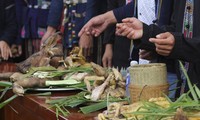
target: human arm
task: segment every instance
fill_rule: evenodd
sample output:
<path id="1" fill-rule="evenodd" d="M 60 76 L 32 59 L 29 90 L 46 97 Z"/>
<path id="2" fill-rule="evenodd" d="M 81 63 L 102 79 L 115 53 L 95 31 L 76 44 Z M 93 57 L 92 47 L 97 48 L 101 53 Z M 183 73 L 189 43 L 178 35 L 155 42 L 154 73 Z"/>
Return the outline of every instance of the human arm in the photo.
<path id="1" fill-rule="evenodd" d="M 110 25 L 116 23 L 124 18 L 130 16 L 128 15 L 133 15 L 134 7 L 133 2 L 129 3 L 128 5 L 115 9 L 111 11 L 109 11 L 105 13 L 92 18 L 92 19 L 87 22 L 82 28 L 79 33 L 79 38 L 85 31 L 88 34 L 90 34 L 94 36 L 98 36 Z"/>
<path id="2" fill-rule="evenodd" d="M 42 48 L 43 45 L 45 41 L 46 40 L 52 35 L 56 32 L 57 29 L 52 26 L 48 26 L 47 29 L 46 33 L 44 35 L 41 40 L 41 44 L 40 47 Z"/>
<path id="3" fill-rule="evenodd" d="M 116 27 L 115 27 L 116 25 L 114 24 L 112 25 L 111 25 L 105 30 L 104 35 L 103 43 L 105 44 L 110 43 L 108 44 L 112 44 L 114 43 L 115 35 L 115 31 Z M 110 10 L 114 10 L 112 11 L 116 12 L 115 9 L 117 10 L 118 9 L 122 9 L 119 7 L 121 7 L 125 5 L 126 1 L 116 0 L 107 0 L 108 10 L 108 11 Z M 133 13 L 131 12 L 127 12 L 129 11 L 126 12 L 127 16 L 125 17 L 129 17 L 133 16 Z M 116 17 L 117 16 L 120 16 L 116 13 L 113 15 L 115 15 L 116 19 L 117 18 L 119 17 Z"/>
<path id="4" fill-rule="evenodd" d="M 59 26 L 60 26 L 61 22 L 62 13 L 63 7 L 63 0 L 53 0 L 51 1 L 51 5 L 50 7 L 48 16 L 47 25 L 48 25 L 47 30 L 43 37 L 42 36 L 41 45 L 42 47 L 42 43 L 50 36 L 55 33 Z"/>
<path id="5" fill-rule="evenodd" d="M 0 53 L 1 51 L 0 55 L 4 60 L 8 60 L 9 57 L 13 57 L 12 56 L 11 50 L 9 46 L 5 41 L 1 40 L 0 43 Z"/>
<path id="6" fill-rule="evenodd" d="M 1 40 L 5 41 L 8 45 L 13 42 L 14 39 L 15 41 L 17 34 L 17 24 L 16 17 L 15 8 L 14 1 L 12 0 L 8 0 L 4 3 L 6 3 L 5 6 L 5 14 L 3 14 L 4 18 L 2 19 L 5 19 L 4 28 L 0 28 L 3 29 L 3 32 L 1 36 L 0 35 L 0 40 Z"/>
<path id="7" fill-rule="evenodd" d="M 113 48 L 112 44 L 106 44 L 105 51 L 102 59 L 103 67 L 112 67 L 112 62 L 113 54 L 113 50 L 112 46 Z"/>
<path id="8" fill-rule="evenodd" d="M 131 35 L 133 39 L 140 39 L 139 45 L 135 46 L 143 49 L 155 51 L 159 54 L 163 56 L 167 56 L 169 58 L 176 59 L 180 59 L 185 61 L 194 62 L 199 61 L 200 59 L 198 56 L 200 55 L 199 42 L 200 36 L 196 36 L 191 39 L 192 38 L 184 38 L 183 34 L 179 32 L 170 32 L 164 33 L 167 32 L 163 30 L 157 26 L 152 24 L 153 25 L 150 25 L 142 24 L 135 19 L 132 27 L 135 30 L 131 29 L 132 33 Z M 118 34 L 124 35 L 128 33 L 121 32 L 127 30 L 125 29 L 126 27 L 128 31 L 129 30 L 128 27 L 127 26 L 121 31 L 117 31 L 120 32 L 116 34 Z M 141 28 L 140 24 L 141 25 L 143 26 Z M 162 34 L 160 33 L 163 33 L 165 34 L 164 35 Z M 122 28 L 122 26 L 119 27 Z"/>
<path id="9" fill-rule="evenodd" d="M 113 13 L 113 11 L 109 11 L 105 13 L 92 18 L 93 19 L 91 19 L 83 26 L 78 35 L 80 37 L 84 32 L 89 35 L 95 36 L 96 37 L 100 35 L 109 25 L 117 22 L 117 21 Z"/>
<path id="10" fill-rule="evenodd" d="M 116 37 L 115 34 L 115 24 L 111 25 L 104 31 L 103 45 L 104 44 L 105 46 L 105 50 L 103 55 L 102 62 L 104 67 L 110 67 L 112 66 L 113 52 L 113 48 Z M 122 6 L 124 6 L 126 1 L 116 0 L 107 0 L 108 10 L 108 11 L 111 10 L 116 9 L 117 7 L 117 9 Z M 129 15 L 131 16 L 134 14 Z"/>
<path id="11" fill-rule="evenodd" d="M 107 1 L 105 0 L 88 0 L 86 6 L 86 11 L 85 9 L 86 15 L 85 13 L 84 23 L 86 23 L 93 17 L 98 15 L 102 13 L 101 7 L 103 7 L 101 6 L 106 4 L 101 3 Z M 79 43 L 79 47 L 83 48 L 83 53 L 85 57 L 87 57 L 91 55 L 92 54 L 93 44 L 93 40 L 95 38 L 91 35 L 87 35 L 85 32 L 84 34 L 80 36 Z"/>
<path id="12" fill-rule="evenodd" d="M 63 0 L 52 0 L 51 2 L 51 6 L 50 7 L 48 16 L 47 25 L 52 27 L 57 28 L 60 26 L 61 22 L 62 13 L 63 9 Z"/>
<path id="13" fill-rule="evenodd" d="M 86 9 L 86 15 L 84 21 L 86 23 L 93 17 L 103 13 L 106 11 L 102 10 L 102 6 L 103 8 L 105 5 L 106 0 L 87 0 Z"/>
<path id="14" fill-rule="evenodd" d="M 12 57 L 19 57 L 22 53 L 22 45 L 20 44 L 13 44 L 12 43 L 11 48 Z"/>
<path id="15" fill-rule="evenodd" d="M 116 18 L 117 22 L 121 22 L 124 18 L 130 17 L 134 15 L 134 2 L 133 1 L 128 4 L 118 8 L 114 9 L 113 8 L 113 13 Z"/>
<path id="16" fill-rule="evenodd" d="M 3 29 L 3 31 L 0 37 L 0 46 L 1 56 L 4 60 L 8 60 L 9 57 L 13 57 L 12 56 L 11 50 L 9 45 L 16 39 L 17 33 L 17 23 L 16 18 L 15 5 L 13 0 L 9 0 L 5 1 L 5 7 L 3 9 L 5 10 L 1 12 L 4 13 L 0 16 L 4 16 L 4 21 L 3 25 L 4 27 L 0 29 Z"/>
<path id="17" fill-rule="evenodd" d="M 90 56 L 92 52 L 93 44 L 93 36 L 89 35 L 88 35 L 85 33 L 81 35 L 79 41 L 79 47 L 83 48 L 83 55 L 86 57 Z"/>
<path id="18" fill-rule="evenodd" d="M 156 36 L 156 38 L 151 38 L 150 41 L 156 45 L 156 49 L 157 53 L 167 57 L 170 58 L 178 59 L 190 62 L 199 62 L 200 60 L 200 58 L 198 57 L 196 57 L 200 55 L 199 43 L 200 45 L 200 36 L 198 36 L 191 38 L 184 38 L 182 33 L 177 33 L 171 32 L 173 33 L 165 32 L 167 33 L 163 33 Z"/>

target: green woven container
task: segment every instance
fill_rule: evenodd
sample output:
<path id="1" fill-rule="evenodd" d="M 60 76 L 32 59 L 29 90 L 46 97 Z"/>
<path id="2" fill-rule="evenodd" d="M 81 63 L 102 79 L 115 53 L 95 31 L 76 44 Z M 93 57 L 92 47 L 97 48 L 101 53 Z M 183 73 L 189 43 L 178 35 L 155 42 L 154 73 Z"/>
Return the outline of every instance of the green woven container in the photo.
<path id="1" fill-rule="evenodd" d="M 142 85 L 140 86 L 149 85 L 162 85 L 167 84 L 167 74 L 166 65 L 162 63 L 151 63 L 149 64 L 135 65 L 131 67 L 129 67 L 130 77 L 130 84 L 137 85 Z"/>

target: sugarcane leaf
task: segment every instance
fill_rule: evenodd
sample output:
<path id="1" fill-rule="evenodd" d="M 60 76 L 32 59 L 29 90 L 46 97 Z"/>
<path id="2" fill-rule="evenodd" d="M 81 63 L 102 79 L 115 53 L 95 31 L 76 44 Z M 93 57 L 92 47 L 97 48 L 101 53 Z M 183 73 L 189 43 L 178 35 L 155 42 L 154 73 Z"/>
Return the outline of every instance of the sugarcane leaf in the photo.
<path id="1" fill-rule="evenodd" d="M 56 107 L 56 116 L 57 120 L 59 120 L 59 111 Z"/>
<path id="2" fill-rule="evenodd" d="M 51 94 L 51 92 L 46 92 L 42 93 L 38 93 L 34 95 L 43 96 L 50 96 Z"/>
<path id="3" fill-rule="evenodd" d="M 54 67 L 50 66 L 43 66 L 39 67 L 31 67 L 29 68 L 29 72 L 24 75 L 26 77 L 30 76 L 37 71 L 56 71 L 58 70 Z"/>
<path id="4" fill-rule="evenodd" d="M 126 113 L 124 114 L 129 114 L 140 115 L 144 115 L 157 116 L 172 116 L 176 114 L 174 113 L 154 113 L 146 111 L 135 111 L 137 112 Z"/>
<path id="5" fill-rule="evenodd" d="M 0 104 L 0 109 L 4 107 L 4 106 L 8 104 L 17 97 L 17 95 L 13 95 L 13 96 L 6 100 L 1 103 Z"/>
<path id="6" fill-rule="evenodd" d="M 6 87 L 3 91 L 0 97 L 0 101 L 6 93 L 10 88 L 11 87 Z"/>
<path id="7" fill-rule="evenodd" d="M 86 86 L 84 82 L 82 82 L 77 84 L 64 86 L 67 88 L 74 88 L 78 90 L 81 90 L 87 92 Z"/>
<path id="8" fill-rule="evenodd" d="M 67 116 L 68 114 L 68 113 L 61 109 L 61 107 L 57 104 L 55 104 L 57 111 L 58 109 L 58 115 L 60 111 L 62 114 L 62 115 Z M 58 117 L 58 116 L 57 115 L 57 117 Z"/>
<path id="9" fill-rule="evenodd" d="M 65 105 L 70 107 L 73 108 L 77 106 L 87 102 L 87 100 L 85 99 L 73 99 L 75 100 L 70 100 L 68 104 L 69 105 Z"/>
<path id="10" fill-rule="evenodd" d="M 69 85 L 73 85 L 81 83 L 81 81 L 76 81 L 78 80 L 72 79 L 71 78 L 67 80 L 63 80 L 49 81 L 47 80 L 45 83 L 46 86 L 60 86 Z"/>
<path id="11" fill-rule="evenodd" d="M 103 102 L 96 103 L 88 106 L 82 107 L 80 107 L 81 112 L 83 112 L 85 114 L 91 113 L 92 112 L 97 111 L 101 109 L 106 108 L 107 104 L 107 102 L 105 101 L 101 101 Z"/>
<path id="12" fill-rule="evenodd" d="M 0 81 L 0 86 L 5 87 L 12 87 L 12 82 L 2 81 Z"/>
<path id="13" fill-rule="evenodd" d="M 61 98 L 52 100 L 49 100 L 49 99 L 45 101 L 45 103 L 50 104 L 54 105 L 52 104 L 58 104 L 64 102 L 62 101 L 66 101 L 70 98 L 66 97 L 65 98 Z"/>
<path id="14" fill-rule="evenodd" d="M 179 61 L 180 67 L 181 65 L 181 70 L 182 70 L 186 78 L 189 88 L 189 90 L 190 90 L 193 97 L 196 102 L 198 102 L 198 99 L 193 87 L 189 78 L 187 74 L 186 70 L 183 65 L 181 61 Z"/>
<path id="15" fill-rule="evenodd" d="M 168 85 L 171 86 L 177 84 L 179 81 L 180 80 L 174 80 L 174 82 Z"/>
<path id="16" fill-rule="evenodd" d="M 187 96 L 187 95 L 188 94 L 184 93 L 174 102 L 177 103 L 183 100 L 183 98 Z"/>
<path id="17" fill-rule="evenodd" d="M 169 103 L 172 103 L 172 101 L 166 94 L 162 93 L 162 94 Z"/>
<path id="18" fill-rule="evenodd" d="M 195 84 L 194 87 L 199 99 L 200 99 L 200 90 L 199 89 Z"/>
<path id="19" fill-rule="evenodd" d="M 57 71 L 57 69 L 55 67 L 51 66 L 43 66 L 39 67 L 32 67 L 30 68 L 34 71 Z"/>

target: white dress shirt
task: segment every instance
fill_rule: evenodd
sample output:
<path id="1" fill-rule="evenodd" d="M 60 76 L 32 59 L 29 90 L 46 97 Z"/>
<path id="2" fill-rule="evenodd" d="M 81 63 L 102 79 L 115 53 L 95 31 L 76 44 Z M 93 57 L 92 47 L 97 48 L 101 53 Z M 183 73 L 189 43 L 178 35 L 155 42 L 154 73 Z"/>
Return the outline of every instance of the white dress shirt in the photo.
<path id="1" fill-rule="evenodd" d="M 148 25 L 152 24 L 155 19 L 156 21 L 155 6 L 156 8 L 155 4 L 155 0 L 138 0 L 137 5 L 137 11 L 138 19 Z M 139 60 L 139 64 L 148 64 L 150 61 L 143 59 L 140 58 Z"/>

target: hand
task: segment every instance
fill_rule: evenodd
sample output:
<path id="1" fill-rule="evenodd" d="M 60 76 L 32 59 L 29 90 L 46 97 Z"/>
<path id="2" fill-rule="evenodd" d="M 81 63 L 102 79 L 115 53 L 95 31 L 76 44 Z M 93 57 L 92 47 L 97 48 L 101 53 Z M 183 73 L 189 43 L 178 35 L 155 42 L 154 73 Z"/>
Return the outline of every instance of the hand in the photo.
<path id="1" fill-rule="evenodd" d="M 93 36 L 89 35 L 88 36 L 85 32 L 84 35 L 83 33 L 79 40 L 79 47 L 82 48 L 83 48 L 83 54 L 86 58 L 87 57 L 91 55 L 93 51 L 92 52 L 93 44 Z"/>
<path id="2" fill-rule="evenodd" d="M 112 44 L 107 44 L 106 47 L 104 54 L 102 59 L 103 67 L 112 67 L 112 59 L 113 55 Z"/>
<path id="3" fill-rule="evenodd" d="M 0 46 L 1 56 L 4 60 L 8 60 L 9 57 L 13 57 L 12 56 L 11 50 L 9 46 L 5 41 L 1 40 L 0 42 Z"/>
<path id="4" fill-rule="evenodd" d="M 105 13 L 92 18 L 93 19 L 91 19 L 83 26 L 78 35 L 79 37 L 82 36 L 83 33 L 97 37 L 98 36 L 106 29 L 109 24 L 116 23 L 117 21 L 112 11 L 107 12 Z"/>
<path id="5" fill-rule="evenodd" d="M 22 47 L 23 46 L 14 44 L 11 46 L 11 50 L 13 57 L 19 57 L 22 53 Z"/>
<path id="6" fill-rule="evenodd" d="M 46 33 L 44 35 L 41 40 L 40 49 L 42 48 L 44 42 L 52 35 L 56 32 L 56 29 L 54 27 L 48 26 L 47 29 Z"/>
<path id="7" fill-rule="evenodd" d="M 168 55 L 172 52 L 172 48 L 173 49 L 175 44 L 175 40 L 174 36 L 170 33 L 168 32 L 164 32 L 166 33 L 162 33 L 156 36 L 156 38 L 150 38 L 149 41 L 155 44 L 156 48 L 156 52 L 161 55 L 166 56 L 170 56 Z"/>
<path id="8" fill-rule="evenodd" d="M 100 35 L 102 32 L 103 31 L 105 30 L 107 26 L 103 15 L 99 15 L 99 16 L 94 17 L 86 23 L 80 31 L 79 34 L 79 36 L 82 36 L 83 33 L 85 33 L 89 35 L 92 35 L 96 37 Z"/>
<path id="9" fill-rule="evenodd" d="M 123 36 L 125 36 L 130 39 L 138 39 L 142 37 L 143 33 L 143 23 L 137 19 L 133 17 L 131 18 L 127 18 L 122 20 L 123 23 L 118 23 L 116 26 L 116 35 Z"/>
<path id="10" fill-rule="evenodd" d="M 142 59 L 151 60 L 155 59 L 156 56 L 155 53 L 154 53 L 151 51 L 149 51 L 141 49 L 139 52 L 139 57 Z"/>

